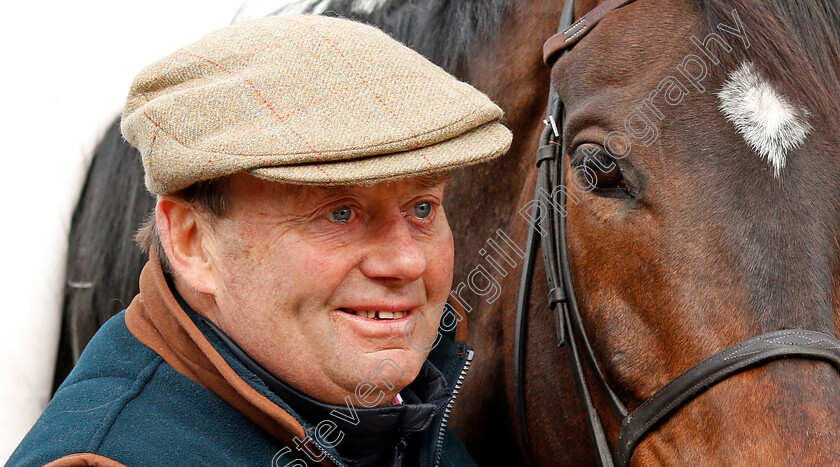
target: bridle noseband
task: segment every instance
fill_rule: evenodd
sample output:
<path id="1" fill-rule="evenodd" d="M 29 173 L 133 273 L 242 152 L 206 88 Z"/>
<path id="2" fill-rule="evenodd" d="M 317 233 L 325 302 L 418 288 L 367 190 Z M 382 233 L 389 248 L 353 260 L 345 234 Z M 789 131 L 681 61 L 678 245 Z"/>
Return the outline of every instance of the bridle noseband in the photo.
<path id="1" fill-rule="evenodd" d="M 559 346 L 565 346 L 570 362 L 578 394 L 582 402 L 599 464 L 603 466 L 628 466 L 637 445 L 660 423 L 668 419 L 675 411 L 718 382 L 752 367 L 780 358 L 802 358 L 826 361 L 840 371 L 840 341 L 828 334 L 807 330 L 777 330 L 748 339 L 714 354 L 686 370 L 629 413 L 605 378 L 586 334 L 572 283 L 566 240 L 566 192 L 561 187 L 566 178 L 563 156 L 566 152 L 563 137 L 564 109 L 554 88 L 550 83 L 546 118 L 555 121 L 561 135 L 554 134 L 553 125 L 547 125 L 541 136 L 536 158 L 538 170 L 533 216 L 541 225 L 532 225 L 529 231 L 517 306 L 514 352 L 514 392 L 519 432 L 528 460 L 532 461 L 525 409 L 524 382 L 524 360 L 529 296 L 537 249 L 544 231 L 543 257 L 549 287 L 548 304 L 554 315 Z M 636 0 L 606 0 L 573 24 L 574 0 L 567 0 L 561 18 L 560 31 L 545 42 L 543 49 L 544 60 L 550 66 L 586 35 L 606 14 Z M 611 408 L 622 424 L 612 452 L 604 428 L 592 401 L 581 356 L 581 351 Z"/>

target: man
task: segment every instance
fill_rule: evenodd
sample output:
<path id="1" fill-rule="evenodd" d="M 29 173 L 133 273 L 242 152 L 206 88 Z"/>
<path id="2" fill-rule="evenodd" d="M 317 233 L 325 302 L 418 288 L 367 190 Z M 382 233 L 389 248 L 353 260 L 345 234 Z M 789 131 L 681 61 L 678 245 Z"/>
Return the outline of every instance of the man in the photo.
<path id="1" fill-rule="evenodd" d="M 140 295 L 97 333 L 38 421 L 12 456 L 8 465 L 253 465 L 276 466 L 333 465 L 473 465 L 469 456 L 445 423 L 472 356 L 472 349 L 452 339 L 456 318 L 446 304 L 453 276 L 453 241 L 441 202 L 449 170 L 499 156 L 510 147 L 511 133 L 499 123 L 503 113 L 488 98 L 374 28 L 347 20 L 314 16 L 268 17 L 226 27 L 144 69 L 133 84 L 123 113 L 122 134 L 142 153 L 148 189 L 158 197 L 154 216 L 137 236 L 151 256 L 140 278 Z"/>

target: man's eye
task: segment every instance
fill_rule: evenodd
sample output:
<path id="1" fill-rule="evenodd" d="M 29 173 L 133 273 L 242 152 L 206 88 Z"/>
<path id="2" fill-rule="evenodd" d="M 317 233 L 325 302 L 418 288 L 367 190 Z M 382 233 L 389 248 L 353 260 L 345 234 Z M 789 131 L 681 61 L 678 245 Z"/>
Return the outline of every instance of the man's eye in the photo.
<path id="1" fill-rule="evenodd" d="M 347 223 L 352 217 L 352 209 L 346 206 L 344 206 L 335 210 L 330 213 L 330 219 L 334 222 L 342 224 Z"/>
<path id="2" fill-rule="evenodd" d="M 432 205 L 428 202 L 421 202 L 414 205 L 414 211 L 415 215 L 419 218 L 427 218 L 432 212 Z"/>

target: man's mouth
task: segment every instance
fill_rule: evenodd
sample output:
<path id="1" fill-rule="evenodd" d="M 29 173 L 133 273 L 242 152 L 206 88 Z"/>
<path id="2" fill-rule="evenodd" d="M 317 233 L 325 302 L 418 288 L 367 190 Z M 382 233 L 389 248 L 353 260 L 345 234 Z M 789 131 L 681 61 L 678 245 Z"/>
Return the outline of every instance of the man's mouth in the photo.
<path id="1" fill-rule="evenodd" d="M 373 310 L 357 310 L 346 308 L 340 308 L 341 311 L 347 313 L 355 315 L 363 318 L 379 320 L 396 320 L 402 318 L 411 313 L 408 311 L 395 311 Z"/>

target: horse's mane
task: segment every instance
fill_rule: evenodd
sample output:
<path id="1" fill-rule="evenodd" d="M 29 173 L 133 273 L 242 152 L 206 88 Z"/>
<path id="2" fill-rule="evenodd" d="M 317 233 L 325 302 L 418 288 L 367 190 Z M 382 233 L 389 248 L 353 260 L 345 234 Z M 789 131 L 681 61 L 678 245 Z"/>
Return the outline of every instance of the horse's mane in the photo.
<path id="1" fill-rule="evenodd" d="M 694 0 L 700 11 L 702 24 L 707 32 L 714 32 L 721 23 L 732 25 L 732 9 L 736 10 L 746 29 L 750 42 L 749 50 L 737 49 L 721 56 L 722 64 L 714 72 L 732 72 L 744 61 L 752 61 L 762 73 L 782 90 L 810 112 L 829 117 L 838 115 L 836 99 L 840 94 L 840 2 L 836 0 Z M 295 0 L 278 9 L 277 13 L 291 12 L 331 14 L 347 17 L 375 25 L 452 73 L 462 77 L 466 58 L 475 44 L 497 38 L 505 12 L 515 0 L 428 0 L 421 2 L 410 0 Z"/>
<path id="2" fill-rule="evenodd" d="M 497 38 L 507 9 L 515 0 L 426 0 L 421 2 L 408 0 L 303 0 L 290 3 L 278 9 L 275 13 L 299 12 L 341 16 L 374 25 L 423 55 L 449 72 L 460 77 L 464 72 L 465 61 L 473 47 L 477 44 Z"/>
<path id="3" fill-rule="evenodd" d="M 54 392 L 72 368 L 90 339 L 103 323 L 124 308 L 139 291 L 139 274 L 147 258 L 133 241 L 134 233 L 154 206 L 155 200 L 146 190 L 143 180 L 143 169 L 139 153 L 121 138 L 118 118 L 108 130 L 96 150 L 78 203 L 73 213 L 68 243 L 61 331 L 53 390 Z"/>
<path id="4" fill-rule="evenodd" d="M 721 64 L 715 71 L 726 72 L 734 71 L 744 61 L 752 61 L 762 74 L 809 112 L 828 117 L 830 122 L 836 124 L 839 119 L 837 100 L 840 95 L 840 3 L 836 0 L 813 0 L 803 1 L 781 0 L 696 0 L 707 32 L 715 31 L 719 23 L 733 25 L 732 10 L 736 10 L 742 21 L 750 42 L 750 49 L 734 48 L 732 53 L 720 54 Z"/>

